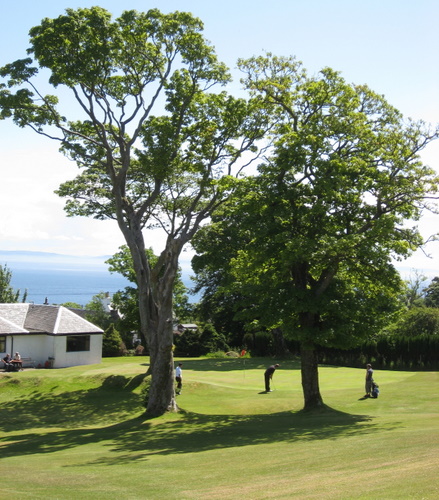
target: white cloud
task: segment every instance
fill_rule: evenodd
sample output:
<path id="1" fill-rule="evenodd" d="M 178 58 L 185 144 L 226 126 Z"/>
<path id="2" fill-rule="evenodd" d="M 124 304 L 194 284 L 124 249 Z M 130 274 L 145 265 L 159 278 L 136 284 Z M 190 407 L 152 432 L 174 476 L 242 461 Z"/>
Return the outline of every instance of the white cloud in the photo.
<path id="1" fill-rule="evenodd" d="M 83 218 L 68 218 L 63 209 L 64 201 L 54 193 L 62 182 L 74 177 L 78 171 L 75 165 L 62 156 L 56 149 L 56 145 L 39 138 L 39 143 L 35 141 L 30 131 L 21 130 L 16 133 L 9 149 L 3 149 L 0 154 L 0 163 L 3 174 L 0 186 L 0 229 L 1 249 L 6 250 L 44 251 L 77 255 L 97 255 L 114 253 L 123 242 L 121 233 L 114 221 L 100 221 Z M 10 130 L 3 121 L 0 125 L 0 133 L 4 132 L 3 137 L 10 137 Z M 23 136 L 19 145 L 15 142 L 21 131 Z"/>

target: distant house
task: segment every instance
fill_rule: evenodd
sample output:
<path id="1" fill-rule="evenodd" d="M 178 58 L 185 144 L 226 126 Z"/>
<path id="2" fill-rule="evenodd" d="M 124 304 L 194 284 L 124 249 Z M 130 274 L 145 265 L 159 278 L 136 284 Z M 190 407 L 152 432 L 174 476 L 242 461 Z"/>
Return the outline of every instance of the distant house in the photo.
<path id="1" fill-rule="evenodd" d="M 188 330 L 192 331 L 196 331 L 198 329 L 198 325 L 194 324 L 178 324 L 176 329 L 173 333 L 178 335 L 184 333 L 184 331 Z"/>
<path id="2" fill-rule="evenodd" d="M 23 358 L 31 358 L 36 365 L 45 366 L 47 361 L 55 368 L 101 363 L 102 357 L 102 345 L 103 331 L 99 328 L 70 310 L 62 306 L 39 305 L 20 303 L 18 304 L 0 304 L 0 355 L 1 359 L 7 353 L 13 354 L 18 351 Z"/>

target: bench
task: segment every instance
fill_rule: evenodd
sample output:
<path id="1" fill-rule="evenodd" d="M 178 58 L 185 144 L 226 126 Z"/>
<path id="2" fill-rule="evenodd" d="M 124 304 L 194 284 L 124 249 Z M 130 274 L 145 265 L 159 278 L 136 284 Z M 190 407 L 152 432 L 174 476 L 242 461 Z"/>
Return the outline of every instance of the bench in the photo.
<path id="1" fill-rule="evenodd" d="M 36 362 L 29 357 L 22 357 L 21 359 L 23 368 L 35 368 Z"/>

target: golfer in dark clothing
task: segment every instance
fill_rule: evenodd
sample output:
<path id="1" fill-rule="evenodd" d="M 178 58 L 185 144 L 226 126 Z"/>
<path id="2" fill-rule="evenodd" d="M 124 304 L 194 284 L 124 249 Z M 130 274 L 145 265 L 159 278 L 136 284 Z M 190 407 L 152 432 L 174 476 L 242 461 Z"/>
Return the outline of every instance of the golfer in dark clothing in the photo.
<path id="1" fill-rule="evenodd" d="M 278 363 L 267 368 L 264 374 L 265 382 L 265 391 L 267 392 L 271 392 L 270 386 L 270 382 L 276 369 L 280 366 Z"/>

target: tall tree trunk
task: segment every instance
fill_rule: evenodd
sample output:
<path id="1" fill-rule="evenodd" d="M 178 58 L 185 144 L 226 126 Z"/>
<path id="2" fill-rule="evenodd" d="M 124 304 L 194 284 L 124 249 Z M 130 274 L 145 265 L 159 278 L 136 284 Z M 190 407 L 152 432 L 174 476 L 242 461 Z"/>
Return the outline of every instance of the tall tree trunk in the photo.
<path id="1" fill-rule="evenodd" d="M 147 409 L 148 414 L 154 416 L 158 416 L 168 411 L 177 411 L 178 407 L 176 403 L 175 395 L 174 376 L 173 345 L 173 337 L 172 306 L 169 311 L 165 312 L 160 306 L 160 315 L 155 322 L 156 327 L 149 331 L 149 340 L 151 367 L 151 376 L 152 376 Z"/>
<path id="2" fill-rule="evenodd" d="M 319 324 L 319 314 L 305 311 L 299 314 L 299 319 L 301 330 L 301 342 L 300 346 L 301 356 L 301 370 L 302 386 L 304 397 L 304 410 L 310 410 L 320 408 L 324 405 L 320 392 L 319 386 L 318 363 L 317 353 L 312 339 L 315 337 L 316 330 Z M 302 284 L 306 282 L 306 267 L 303 267 L 301 274 L 297 274 L 302 280 Z"/>
<path id="3" fill-rule="evenodd" d="M 147 341 L 150 354 L 150 363 L 151 383 L 147 411 L 151 416 L 158 416 L 168 411 L 178 411 L 175 396 L 173 348 L 173 298 L 172 291 L 177 269 L 177 259 L 172 259 L 167 262 L 167 270 L 163 273 L 152 273 L 151 282 L 143 281 L 142 286 L 146 293 L 139 293 L 139 306 L 142 311 L 141 315 L 142 331 Z M 172 265 L 172 260 L 175 260 L 175 265 Z"/>
<path id="4" fill-rule="evenodd" d="M 142 230 L 134 221 L 129 229 L 122 223 L 120 224 L 133 259 L 133 263 L 137 278 L 141 332 L 147 344 L 150 356 L 150 366 L 151 382 L 148 401 L 147 412 L 153 416 L 158 416 L 168 411 L 178 411 L 175 397 L 173 349 L 173 288 L 178 269 L 178 259 L 181 246 L 179 242 L 168 240 L 166 249 L 162 254 L 156 267 L 152 269 L 146 255 Z"/>
<path id="5" fill-rule="evenodd" d="M 319 385 L 318 364 L 317 353 L 313 345 L 308 342 L 301 342 L 301 369 L 302 385 L 304 397 L 304 409 L 307 410 L 321 408 L 324 404 L 320 392 Z"/>

